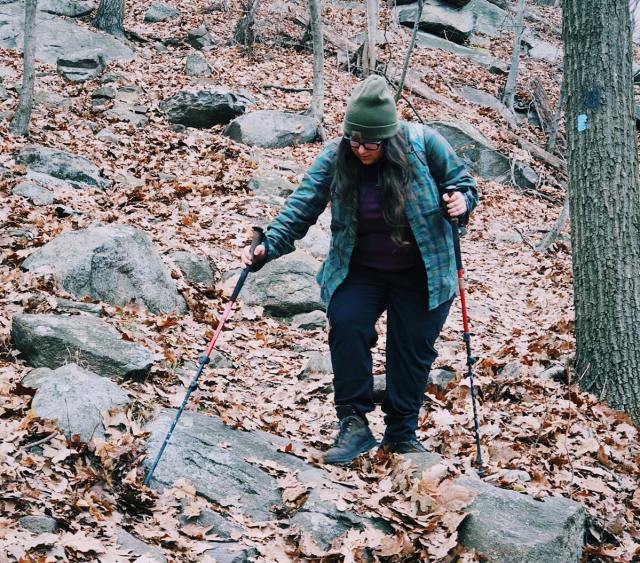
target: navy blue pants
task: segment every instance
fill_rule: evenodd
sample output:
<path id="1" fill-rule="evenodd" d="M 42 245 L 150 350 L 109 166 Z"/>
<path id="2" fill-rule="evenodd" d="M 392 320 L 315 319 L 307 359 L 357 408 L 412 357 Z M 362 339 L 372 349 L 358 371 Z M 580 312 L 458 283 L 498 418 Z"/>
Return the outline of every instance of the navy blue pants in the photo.
<path id="1" fill-rule="evenodd" d="M 338 414 L 349 410 L 340 407 L 352 407 L 363 416 L 374 409 L 371 349 L 377 341 L 375 325 L 383 311 L 387 310 L 386 379 L 386 398 L 382 404 L 386 426 L 384 440 L 392 442 L 414 439 L 431 365 L 437 356 L 434 344 L 446 320 L 452 300 L 447 301 L 432 311 L 427 310 L 427 283 L 424 265 L 399 272 L 389 272 L 352 263 L 347 277 L 334 293 L 328 306 L 329 340 L 334 377 L 335 402 Z"/>

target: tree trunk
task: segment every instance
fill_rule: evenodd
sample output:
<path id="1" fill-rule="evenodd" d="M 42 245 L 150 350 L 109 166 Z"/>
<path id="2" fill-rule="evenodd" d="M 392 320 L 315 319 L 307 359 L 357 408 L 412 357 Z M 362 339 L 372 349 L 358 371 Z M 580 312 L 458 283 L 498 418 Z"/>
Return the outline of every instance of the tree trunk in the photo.
<path id="1" fill-rule="evenodd" d="M 10 131 L 14 134 L 24 136 L 28 135 L 29 124 L 33 106 L 33 99 L 35 79 L 35 24 L 37 4 L 37 0 L 25 0 L 25 20 L 24 39 L 23 58 L 24 64 L 22 85 L 18 107 L 10 123 Z"/>
<path id="2" fill-rule="evenodd" d="M 583 388 L 605 398 L 612 407 L 625 410 L 636 423 L 640 422 L 640 195 L 632 81 L 632 47 L 628 0 L 564 0 L 563 13 L 564 65 L 566 84 L 566 120 L 567 126 L 570 211 L 572 230 L 577 375 Z"/>
<path id="3" fill-rule="evenodd" d="M 245 15 L 238 21 L 234 35 L 235 40 L 246 47 L 251 47 L 255 41 L 255 32 L 254 28 L 255 20 L 255 14 L 258 8 L 259 0 L 247 0 L 245 7 Z"/>
<path id="4" fill-rule="evenodd" d="M 366 0 L 366 36 L 364 45 L 363 60 L 363 65 L 366 76 L 370 74 L 376 70 L 377 55 L 376 50 L 376 44 L 378 24 L 378 0 Z"/>
<path id="5" fill-rule="evenodd" d="M 396 104 L 402 95 L 402 94 L 411 56 L 416 40 L 423 8 L 423 0 L 418 0 L 418 6 L 411 39 L 409 47 L 405 56 L 401 77 L 397 87 L 395 98 Z"/>
<path id="6" fill-rule="evenodd" d="M 513 112 L 514 108 L 514 101 L 518 75 L 522 36 L 524 29 L 523 20 L 524 22 L 525 0 L 518 0 L 516 12 L 516 22 L 514 30 L 514 40 L 512 58 L 509 72 L 505 86 L 502 98 L 503 103 Z"/>
<path id="7" fill-rule="evenodd" d="M 311 104 L 311 114 L 322 124 L 324 113 L 324 45 L 321 12 L 321 4 L 322 0 L 309 0 L 310 22 L 313 46 L 313 90 Z"/>
<path id="8" fill-rule="evenodd" d="M 96 28 L 120 38 L 124 37 L 123 21 L 124 17 L 125 0 L 100 0 L 99 6 L 93 24 Z"/>

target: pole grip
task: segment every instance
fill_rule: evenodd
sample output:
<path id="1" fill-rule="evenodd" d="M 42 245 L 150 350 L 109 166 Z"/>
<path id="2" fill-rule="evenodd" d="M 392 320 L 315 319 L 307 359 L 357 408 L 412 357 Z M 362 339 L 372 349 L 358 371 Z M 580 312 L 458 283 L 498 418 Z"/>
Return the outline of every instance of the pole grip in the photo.
<path id="1" fill-rule="evenodd" d="M 265 236 L 264 231 L 261 227 L 254 226 L 252 227 L 253 231 L 253 237 L 251 243 L 250 250 L 251 256 L 253 259 L 253 255 L 256 248 L 263 240 Z"/>

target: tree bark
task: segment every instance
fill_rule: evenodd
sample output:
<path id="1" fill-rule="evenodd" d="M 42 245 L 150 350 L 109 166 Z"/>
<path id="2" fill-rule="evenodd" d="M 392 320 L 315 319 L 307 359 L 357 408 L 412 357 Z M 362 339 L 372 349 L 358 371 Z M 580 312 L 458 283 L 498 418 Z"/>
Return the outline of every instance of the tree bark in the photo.
<path id="1" fill-rule="evenodd" d="M 553 126 L 554 115 L 551 109 L 548 97 L 540 80 L 537 76 L 530 83 L 530 87 L 533 97 L 534 105 L 544 133 L 549 134 Z"/>
<path id="2" fill-rule="evenodd" d="M 321 4 L 322 0 L 309 0 L 310 19 L 310 23 L 313 47 L 313 88 L 311 104 L 311 113 L 319 121 L 321 128 L 324 115 L 324 45 L 321 12 L 322 11 Z"/>
<path id="3" fill-rule="evenodd" d="M 505 86 L 502 98 L 503 103 L 513 112 L 514 106 L 514 101 L 519 67 L 519 63 L 521 48 L 521 41 L 524 28 L 523 22 L 524 20 L 525 0 L 518 0 L 516 12 L 516 22 L 514 30 L 514 38 L 512 58 L 509 72 Z"/>
<path id="4" fill-rule="evenodd" d="M 255 18 L 255 14 L 258 8 L 259 0 L 247 0 L 245 7 L 245 14 L 238 22 L 234 34 L 235 40 L 246 47 L 251 47 L 255 41 L 255 32 L 254 28 Z"/>
<path id="5" fill-rule="evenodd" d="M 378 22 L 378 0 L 366 0 L 366 36 L 364 44 L 363 59 L 363 66 L 366 75 L 373 73 L 376 69 L 377 54 L 376 51 L 376 45 Z"/>
<path id="6" fill-rule="evenodd" d="M 120 38 L 124 37 L 124 31 L 123 27 L 125 0 L 100 0 L 99 6 L 95 17 L 92 24 L 98 29 Z"/>
<path id="7" fill-rule="evenodd" d="M 13 134 L 24 136 L 28 135 L 29 124 L 33 106 L 33 99 L 35 79 L 35 51 L 36 43 L 34 29 L 35 31 L 35 24 L 37 4 L 37 0 L 25 0 L 25 22 L 23 56 L 23 77 L 21 90 L 18 107 L 10 123 L 10 130 Z"/>
<path id="8" fill-rule="evenodd" d="M 612 407 L 626 411 L 636 423 L 640 423 L 640 197 L 632 79 L 632 51 L 630 17 L 628 0 L 564 0 L 563 13 L 564 63 L 567 94 L 566 112 L 569 178 L 569 196 L 572 233 L 577 375 L 583 388 L 607 400 Z"/>
<path id="9" fill-rule="evenodd" d="M 559 98 L 555 108 L 552 125 L 546 145 L 546 149 L 548 152 L 553 154 L 555 150 L 563 108 L 565 101 L 566 88 L 564 78 L 563 79 L 561 86 Z"/>

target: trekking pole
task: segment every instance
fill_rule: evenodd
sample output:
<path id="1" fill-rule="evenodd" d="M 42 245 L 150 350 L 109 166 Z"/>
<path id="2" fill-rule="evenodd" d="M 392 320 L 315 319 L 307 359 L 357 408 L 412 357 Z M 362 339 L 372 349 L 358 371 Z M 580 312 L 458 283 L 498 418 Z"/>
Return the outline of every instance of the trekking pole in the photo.
<path id="1" fill-rule="evenodd" d="M 472 401 L 473 419 L 475 436 L 476 452 L 476 464 L 480 477 L 484 476 L 484 466 L 481 453 L 479 428 L 474 381 L 474 376 L 472 367 L 476 360 L 471 354 L 471 339 L 466 304 L 466 299 L 464 287 L 464 271 L 462 263 L 460 243 L 460 232 L 463 227 L 461 227 L 457 218 L 451 218 L 455 256 L 459 287 L 463 326 L 463 338 L 466 348 L 468 376 L 470 384 L 470 392 Z"/>
<path id="2" fill-rule="evenodd" d="M 199 364 L 196 372 L 190 384 L 180 407 L 151 467 L 143 483 L 146 486 L 148 486 L 155 470 L 170 440 L 174 430 L 182 414 L 191 394 L 197 387 L 197 382 L 205 367 L 210 361 L 210 356 L 214 348 L 225 322 L 230 315 L 233 306 L 244 284 L 249 272 L 253 271 L 253 267 L 247 267 L 242 270 L 240 277 L 226 306 L 221 319 L 207 347 L 205 352 L 199 359 Z M 262 229 L 258 227 L 253 227 L 254 233 L 250 249 L 252 257 L 255 249 L 264 239 L 264 234 Z"/>

